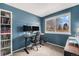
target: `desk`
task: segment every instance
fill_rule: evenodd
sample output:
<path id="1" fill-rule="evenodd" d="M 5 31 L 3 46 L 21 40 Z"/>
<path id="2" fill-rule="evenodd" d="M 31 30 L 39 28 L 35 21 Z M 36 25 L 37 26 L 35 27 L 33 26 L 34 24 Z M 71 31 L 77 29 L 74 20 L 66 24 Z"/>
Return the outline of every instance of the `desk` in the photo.
<path id="1" fill-rule="evenodd" d="M 25 46 L 26 48 L 23 50 L 25 50 L 28 55 L 29 53 L 27 49 L 27 39 L 28 40 L 30 38 L 34 37 L 36 35 L 34 34 L 30 35 L 25 36 Z"/>
<path id="2" fill-rule="evenodd" d="M 26 48 L 23 50 L 25 50 L 28 55 L 29 53 L 27 49 L 27 39 L 28 40 L 30 38 L 35 37 L 36 34 L 32 34 L 30 35 L 26 35 L 25 38 L 25 46 Z M 40 43 L 42 46 L 42 40 L 40 38 Z M 40 33 L 40 37 L 42 35 L 44 35 L 44 33 Z"/>
<path id="3" fill-rule="evenodd" d="M 64 55 L 67 56 L 79 56 L 79 46 L 75 46 L 75 44 L 71 44 L 69 43 L 70 39 L 68 39 L 66 43 L 66 45 L 64 49 Z M 74 40 L 76 40 L 75 38 Z"/>

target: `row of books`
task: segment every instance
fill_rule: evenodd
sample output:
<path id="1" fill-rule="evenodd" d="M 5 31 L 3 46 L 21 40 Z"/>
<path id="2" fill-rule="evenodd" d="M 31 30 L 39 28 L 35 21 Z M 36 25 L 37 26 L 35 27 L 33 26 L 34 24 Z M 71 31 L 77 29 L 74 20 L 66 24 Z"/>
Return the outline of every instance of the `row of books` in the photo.
<path id="1" fill-rule="evenodd" d="M 10 24 L 10 18 L 1 17 L 1 24 Z"/>
<path id="2" fill-rule="evenodd" d="M 10 34 L 5 34 L 7 35 L 1 35 L 1 40 L 5 40 L 10 39 Z"/>
<path id="3" fill-rule="evenodd" d="M 2 11 L 1 12 L 1 16 L 3 16 L 10 17 L 10 13 Z"/>
<path id="4" fill-rule="evenodd" d="M 2 55 L 6 55 L 10 53 L 11 53 L 10 50 L 10 48 L 6 49 L 5 49 L 1 51 L 1 55 L 4 56 Z"/>
<path id="5" fill-rule="evenodd" d="M 11 30 L 9 26 L 1 26 L 1 33 L 10 33 Z"/>
<path id="6" fill-rule="evenodd" d="M 1 41 L 1 47 L 4 48 L 10 46 L 10 40 L 6 41 Z"/>

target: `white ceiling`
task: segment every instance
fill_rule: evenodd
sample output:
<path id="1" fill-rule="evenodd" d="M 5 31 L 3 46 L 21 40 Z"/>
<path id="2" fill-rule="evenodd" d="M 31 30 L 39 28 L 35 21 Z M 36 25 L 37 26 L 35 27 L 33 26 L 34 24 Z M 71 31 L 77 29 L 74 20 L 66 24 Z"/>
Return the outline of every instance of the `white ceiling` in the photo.
<path id="1" fill-rule="evenodd" d="M 42 17 L 48 15 L 52 13 L 54 13 L 58 11 L 65 10 L 63 9 L 69 8 L 73 6 L 78 5 L 78 3 L 9 3 L 7 4 L 20 9 L 31 13 L 38 16 Z"/>

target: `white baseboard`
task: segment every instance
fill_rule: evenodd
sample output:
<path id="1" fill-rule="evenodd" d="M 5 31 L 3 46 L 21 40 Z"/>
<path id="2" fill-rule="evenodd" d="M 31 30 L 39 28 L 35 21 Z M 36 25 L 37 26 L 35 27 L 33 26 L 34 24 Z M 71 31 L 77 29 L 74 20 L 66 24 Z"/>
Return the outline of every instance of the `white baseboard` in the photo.
<path id="1" fill-rule="evenodd" d="M 64 48 L 64 46 L 62 46 L 55 44 L 48 42 L 47 41 L 48 44 L 53 45 L 59 47 Z"/>
<path id="2" fill-rule="evenodd" d="M 52 45 L 63 48 L 65 47 L 59 45 L 47 42 L 48 44 Z M 25 47 L 18 49 L 12 52 L 14 53 L 18 51 L 23 50 Z"/>
<path id="3" fill-rule="evenodd" d="M 24 47 L 13 51 L 14 54 L 16 52 L 22 50 L 26 47 Z"/>
<path id="4" fill-rule="evenodd" d="M 21 50 L 25 49 L 27 47 L 23 47 L 21 48 L 13 51 L 13 53 L 14 53 Z M 30 45 L 26 46 L 28 47 L 32 45 L 31 43 Z"/>

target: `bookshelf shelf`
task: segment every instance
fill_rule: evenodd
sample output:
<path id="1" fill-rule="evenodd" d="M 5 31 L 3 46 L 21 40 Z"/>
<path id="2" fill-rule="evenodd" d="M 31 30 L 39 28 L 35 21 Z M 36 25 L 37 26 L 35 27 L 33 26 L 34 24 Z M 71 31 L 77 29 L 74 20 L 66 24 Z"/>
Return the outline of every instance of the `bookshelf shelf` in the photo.
<path id="1" fill-rule="evenodd" d="M 13 56 L 11 54 L 7 54 L 6 56 Z"/>
<path id="2" fill-rule="evenodd" d="M 10 41 L 10 39 L 5 39 L 7 40 L 0 40 L 3 41 Z"/>
<path id="3" fill-rule="evenodd" d="M 12 34 L 10 33 L 1 33 L 1 35 Z"/>
<path id="4" fill-rule="evenodd" d="M 3 25 L 7 26 L 7 25 L 11 26 L 9 25 L 11 24 L 1 24 L 1 27 Z"/>
<path id="5" fill-rule="evenodd" d="M 10 17 L 4 16 L 0 16 L 6 18 L 12 18 Z"/>
<path id="6" fill-rule="evenodd" d="M 0 9 L 0 55 L 2 56 L 6 56 L 10 54 L 11 56 L 12 52 L 12 12 L 6 10 Z"/>
<path id="7" fill-rule="evenodd" d="M 1 48 L 1 50 L 7 49 L 12 47 L 9 46 L 7 47 Z"/>

